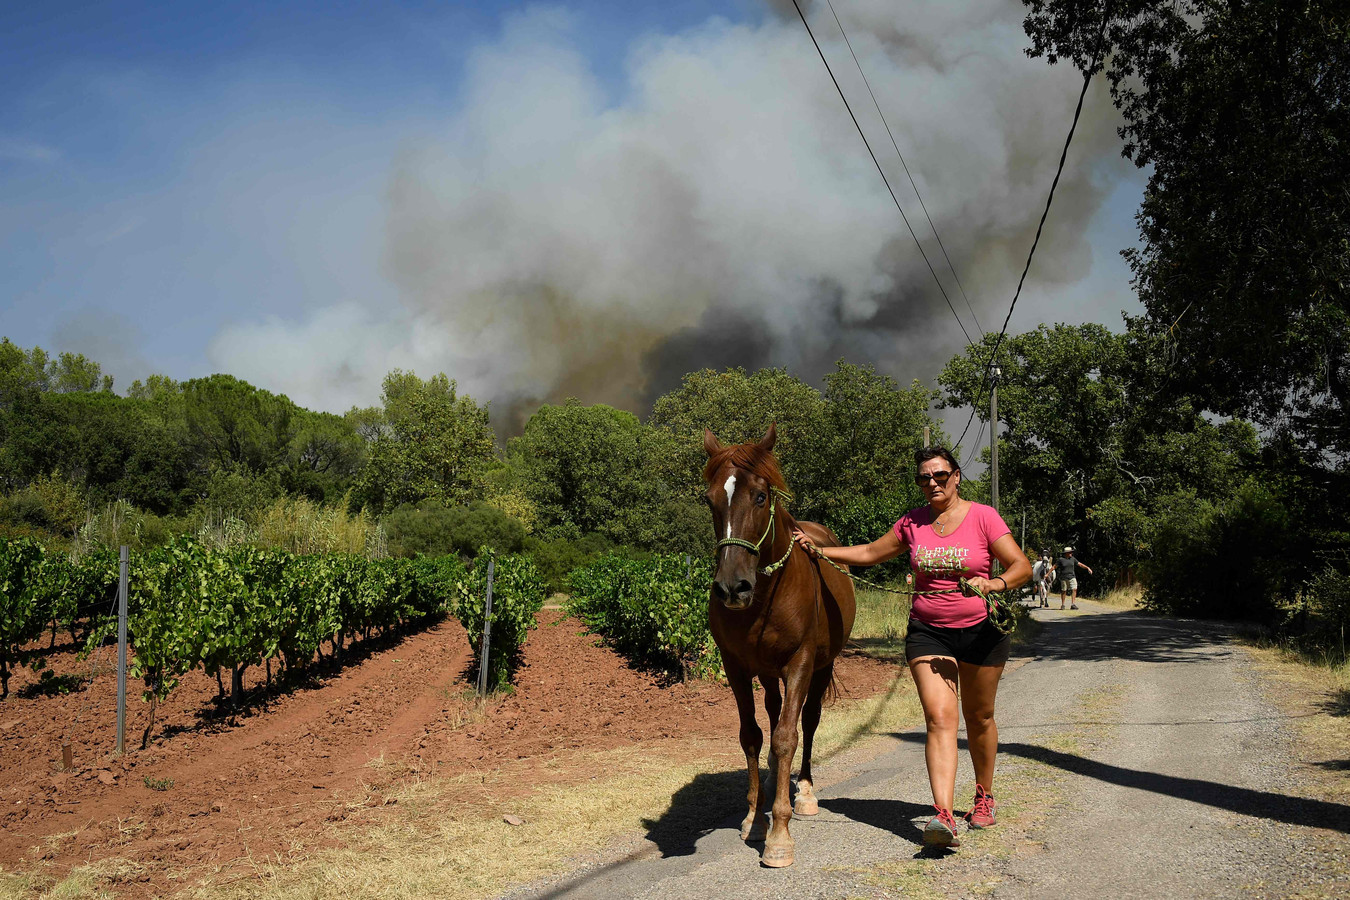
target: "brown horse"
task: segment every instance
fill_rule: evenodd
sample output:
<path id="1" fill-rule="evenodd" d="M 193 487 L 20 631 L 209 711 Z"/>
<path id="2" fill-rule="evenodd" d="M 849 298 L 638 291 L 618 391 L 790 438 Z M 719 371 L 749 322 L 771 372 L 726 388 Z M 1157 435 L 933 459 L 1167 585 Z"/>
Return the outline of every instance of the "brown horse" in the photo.
<path id="1" fill-rule="evenodd" d="M 777 436 L 773 424 L 760 442 L 723 447 L 711 431 L 705 430 L 705 448 L 710 458 L 703 472 L 718 545 L 708 621 L 738 706 L 741 744 L 746 756 L 749 779 L 749 811 L 741 827 L 742 840 L 765 835 L 766 821 L 760 809 L 759 758 L 764 736 L 755 718 L 752 679 L 758 675 L 772 732 L 768 768 L 776 784 L 771 828 L 765 837 L 762 864 L 773 867 L 791 866 L 794 846 L 787 826 L 795 808 L 790 801 L 790 771 L 798 740 L 799 716 L 803 732 L 803 755 L 795 813 L 806 817 L 819 812 L 811 777 L 812 742 L 821 714 L 822 699 L 833 682 L 833 665 L 851 630 L 856 610 L 851 579 L 833 568 L 819 564 L 792 542 L 792 526 L 797 525 L 822 547 L 839 544 L 830 530 L 811 522 L 796 523 L 786 508 L 786 485 L 772 450 Z"/>

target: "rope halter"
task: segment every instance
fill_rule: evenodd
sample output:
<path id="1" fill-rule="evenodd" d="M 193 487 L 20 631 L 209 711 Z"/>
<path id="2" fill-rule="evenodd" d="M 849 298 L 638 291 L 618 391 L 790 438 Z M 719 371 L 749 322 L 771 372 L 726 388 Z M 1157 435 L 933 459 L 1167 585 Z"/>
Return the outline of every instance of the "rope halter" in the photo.
<path id="1" fill-rule="evenodd" d="M 730 537 L 720 540 L 716 545 L 715 554 L 725 546 L 740 546 L 759 557 L 761 548 L 767 540 L 772 543 L 771 537 L 775 532 L 776 509 L 777 500 L 781 498 L 785 504 L 793 499 L 791 495 L 774 487 L 770 487 L 771 498 L 768 523 L 759 540 L 753 543 L 740 538 Z M 771 575 L 783 566 L 792 552 L 795 541 L 790 540 L 787 550 L 781 558 L 768 566 L 756 569 L 760 574 Z"/>

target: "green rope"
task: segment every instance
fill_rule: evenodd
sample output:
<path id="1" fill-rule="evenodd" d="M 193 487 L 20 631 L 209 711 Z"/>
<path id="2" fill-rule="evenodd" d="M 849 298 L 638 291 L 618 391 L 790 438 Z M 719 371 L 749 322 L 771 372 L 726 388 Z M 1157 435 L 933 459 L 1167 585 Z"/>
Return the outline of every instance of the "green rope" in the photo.
<path id="1" fill-rule="evenodd" d="M 960 589 L 980 597 L 985 603 L 990 621 L 1000 633 L 1009 634 L 1016 626 L 1011 604 L 995 597 L 993 592 L 983 592 L 973 586 L 962 576 L 958 581 Z M 758 542 L 754 543 L 738 538 L 727 538 L 718 542 L 715 552 L 725 546 L 741 546 L 758 556 L 764 543 L 775 532 L 776 502 L 781 498 L 785 504 L 792 499 L 791 495 L 772 487 L 770 492 L 775 499 L 771 502 L 769 520 L 765 530 Z M 813 555 L 817 560 L 822 560 L 854 581 L 885 592 L 906 596 L 939 596 L 951 591 L 919 591 L 911 588 L 902 590 L 888 587 L 858 576 L 821 554 L 819 548 L 809 543 L 803 546 L 816 551 Z M 759 574 L 772 575 L 785 565 L 797 542 L 790 539 L 786 552 L 775 562 L 758 569 Z"/>
<path id="2" fill-rule="evenodd" d="M 957 581 L 962 592 L 968 592 L 980 597 L 985 603 L 990 621 L 1000 633 L 1009 634 L 1015 629 L 1015 618 L 1011 604 L 994 596 L 996 592 L 984 592 L 970 584 L 963 575 Z M 813 555 L 815 559 L 823 561 L 854 581 L 882 591 L 904 596 L 938 596 L 952 593 L 949 591 L 920 591 L 912 588 L 904 589 L 895 589 L 876 583 L 857 575 L 820 553 L 820 549 L 811 544 L 806 544 L 816 551 Z"/>

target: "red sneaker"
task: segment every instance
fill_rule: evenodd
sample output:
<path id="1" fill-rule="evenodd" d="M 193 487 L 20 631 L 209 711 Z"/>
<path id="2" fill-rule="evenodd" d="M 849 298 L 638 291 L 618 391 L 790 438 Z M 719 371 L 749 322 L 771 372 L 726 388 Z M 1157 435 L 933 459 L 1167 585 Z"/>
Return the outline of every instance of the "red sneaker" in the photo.
<path id="1" fill-rule="evenodd" d="M 956 823 L 951 810 L 947 810 L 934 806 L 938 814 L 927 823 L 923 833 L 923 840 L 925 847 L 939 849 L 949 848 L 954 849 L 960 846 Z"/>
<path id="2" fill-rule="evenodd" d="M 986 828 L 996 824 L 996 800 L 978 783 L 975 790 L 975 800 L 972 808 L 964 817 L 972 828 Z"/>

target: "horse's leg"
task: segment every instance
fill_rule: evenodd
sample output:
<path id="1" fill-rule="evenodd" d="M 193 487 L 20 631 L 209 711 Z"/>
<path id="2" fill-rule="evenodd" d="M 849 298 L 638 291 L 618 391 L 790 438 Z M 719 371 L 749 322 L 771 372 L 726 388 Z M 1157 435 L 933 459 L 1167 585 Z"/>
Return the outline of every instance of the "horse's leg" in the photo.
<path id="1" fill-rule="evenodd" d="M 780 690 L 779 679 L 770 677 L 766 679 L 761 675 L 761 684 L 764 694 L 764 705 L 769 721 L 769 733 L 771 738 L 777 728 L 782 708 L 782 694 Z M 767 776 L 771 786 L 776 782 L 777 764 L 771 741 L 769 753 L 767 759 Z"/>
<path id="2" fill-rule="evenodd" d="M 794 847 L 788 826 L 792 813 L 790 794 L 791 768 L 798 741 L 798 726 L 812 671 L 810 653 L 804 653 L 791 663 L 784 673 L 785 693 L 781 714 L 771 736 L 771 746 L 776 768 L 776 789 L 772 812 L 772 824 L 766 840 L 761 862 L 768 867 L 784 867 L 792 864 L 794 857 Z"/>
<path id="3" fill-rule="evenodd" d="M 833 675 L 833 661 L 828 666 L 814 673 L 809 686 L 802 714 L 802 762 L 797 786 L 798 790 L 793 809 L 795 816 L 813 816 L 819 812 L 818 802 L 813 789 L 813 780 L 811 767 L 813 739 L 820 720 L 823 697 L 831 682 Z"/>
<path id="4" fill-rule="evenodd" d="M 740 835 L 742 840 L 761 838 L 767 829 L 767 823 L 764 816 L 760 811 L 760 785 L 759 761 L 763 740 L 763 733 L 756 721 L 751 676 L 745 672 L 728 657 L 723 658 L 723 667 L 736 701 L 740 723 L 739 739 L 745 755 L 749 777 L 748 812 L 741 826 Z"/>

